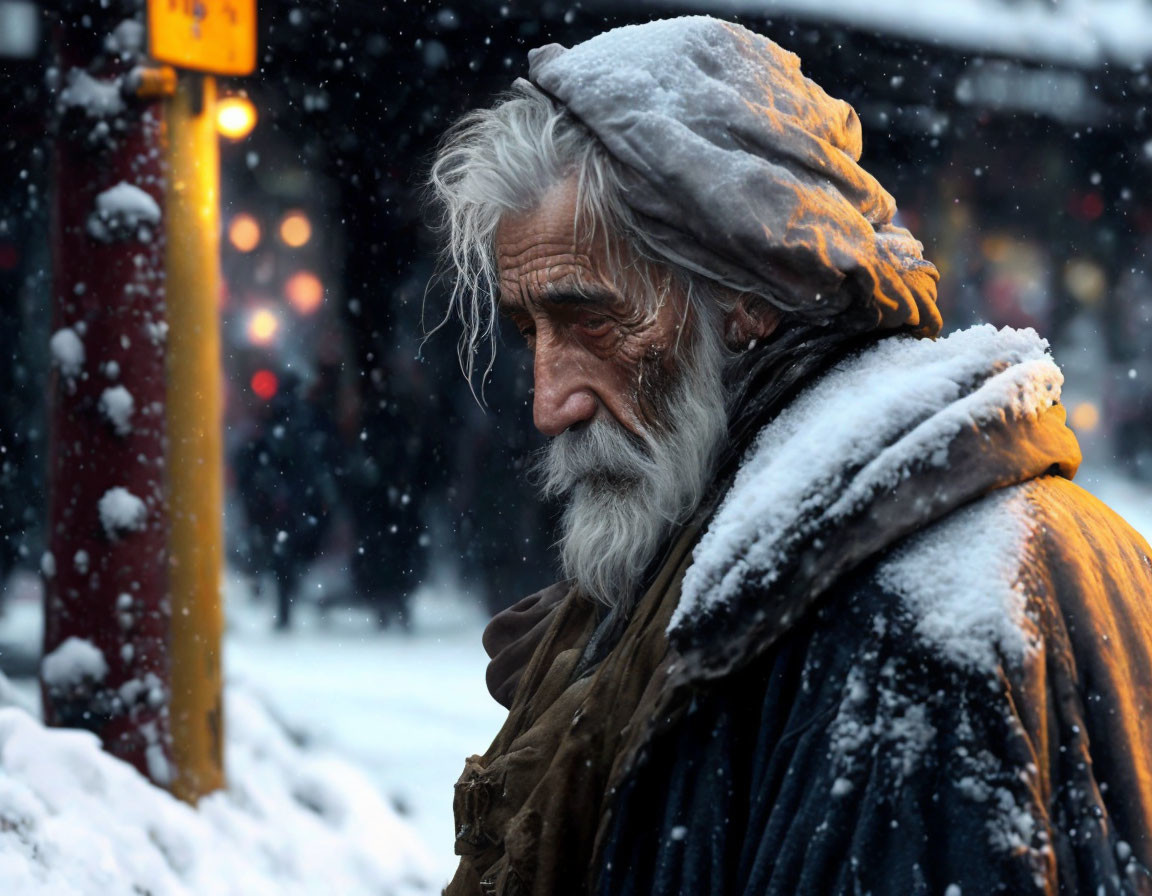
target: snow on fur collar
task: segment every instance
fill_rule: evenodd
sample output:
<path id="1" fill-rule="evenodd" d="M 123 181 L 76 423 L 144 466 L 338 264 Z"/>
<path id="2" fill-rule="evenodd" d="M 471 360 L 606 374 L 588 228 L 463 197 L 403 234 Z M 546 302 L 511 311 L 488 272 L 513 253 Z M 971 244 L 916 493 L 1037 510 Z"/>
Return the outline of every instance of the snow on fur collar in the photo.
<path id="1" fill-rule="evenodd" d="M 1059 401 L 1063 376 L 1049 355 L 1047 342 L 1031 330 L 998 329 L 984 324 L 935 341 L 892 336 L 848 358 L 808 388 L 759 433 L 697 547 L 682 584 L 681 597 L 668 629 L 673 644 L 708 676 L 723 674 L 774 641 L 839 577 L 908 535 L 982 494 L 1054 471 L 1072 478 L 1081 457 Z"/>

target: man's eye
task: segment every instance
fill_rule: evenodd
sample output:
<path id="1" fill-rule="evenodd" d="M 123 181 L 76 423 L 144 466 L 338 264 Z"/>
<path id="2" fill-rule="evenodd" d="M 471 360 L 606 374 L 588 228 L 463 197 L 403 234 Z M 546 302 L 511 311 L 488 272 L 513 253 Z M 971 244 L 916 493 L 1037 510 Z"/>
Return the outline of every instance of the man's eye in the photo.
<path id="1" fill-rule="evenodd" d="M 535 327 L 531 325 L 525 325 L 517 328 L 522 336 L 530 346 L 534 340 L 536 333 Z"/>
<path id="2" fill-rule="evenodd" d="M 600 315 L 586 317 L 581 323 L 581 327 L 587 332 L 592 335 L 602 335 L 608 332 L 613 325 L 612 319 L 608 317 Z"/>

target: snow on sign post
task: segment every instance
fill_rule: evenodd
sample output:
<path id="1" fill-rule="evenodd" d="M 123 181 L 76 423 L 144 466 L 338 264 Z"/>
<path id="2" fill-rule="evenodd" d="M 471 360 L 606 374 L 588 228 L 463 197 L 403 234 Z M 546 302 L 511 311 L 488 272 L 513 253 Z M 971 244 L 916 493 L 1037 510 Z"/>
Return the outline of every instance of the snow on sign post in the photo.
<path id="1" fill-rule="evenodd" d="M 82 0 L 55 24 L 60 129 L 55 143 L 53 397 L 50 473 L 50 546 L 41 563 L 46 584 L 44 659 L 40 675 L 46 722 L 96 731 L 106 748 L 189 802 L 224 785 L 221 680 L 222 453 L 219 330 L 216 308 L 219 287 L 218 222 L 219 164 L 212 73 L 245 74 L 255 64 L 255 6 L 250 2 L 149 2 L 147 30 L 136 3 Z M 186 69 L 155 68 L 155 59 Z"/>
<path id="2" fill-rule="evenodd" d="M 53 330 L 48 347 L 53 367 L 48 550 L 40 561 L 46 587 L 44 656 L 41 673 L 45 720 L 52 724 L 86 728 L 99 734 L 106 748 L 164 786 L 171 780 L 171 754 L 168 721 L 168 590 L 165 455 L 164 177 L 159 145 L 164 116 L 160 102 L 134 97 L 126 87 L 132 70 L 143 59 L 143 24 L 93 7 L 92 25 L 81 25 L 79 15 L 65 17 L 55 26 L 59 77 L 56 106 L 60 126 L 55 140 L 53 218 Z"/>
<path id="3" fill-rule="evenodd" d="M 256 56 L 256 0 L 148 0 L 149 43 L 151 55 L 156 59 L 182 68 L 223 75 L 246 75 L 254 71 Z"/>

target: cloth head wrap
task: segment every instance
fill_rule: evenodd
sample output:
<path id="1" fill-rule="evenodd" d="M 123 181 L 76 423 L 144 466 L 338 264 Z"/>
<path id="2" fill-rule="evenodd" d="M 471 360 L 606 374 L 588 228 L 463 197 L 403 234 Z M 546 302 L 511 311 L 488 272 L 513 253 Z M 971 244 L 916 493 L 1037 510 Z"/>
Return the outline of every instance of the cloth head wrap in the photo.
<path id="1" fill-rule="evenodd" d="M 936 335 L 942 325 L 935 301 L 938 271 L 922 257 L 922 245 L 904 228 L 891 224 L 896 208 L 892 196 L 857 163 L 862 150 L 860 121 L 851 105 L 832 98 L 801 73 L 799 57 L 741 26 L 702 15 L 616 28 L 569 49 L 554 43 L 529 52 L 529 81 L 564 106 L 597 137 L 623 169 L 626 202 L 646 223 L 667 255 L 685 267 L 738 290 L 752 292 L 804 320 L 837 323 L 859 330 L 906 327 L 921 335 Z"/>

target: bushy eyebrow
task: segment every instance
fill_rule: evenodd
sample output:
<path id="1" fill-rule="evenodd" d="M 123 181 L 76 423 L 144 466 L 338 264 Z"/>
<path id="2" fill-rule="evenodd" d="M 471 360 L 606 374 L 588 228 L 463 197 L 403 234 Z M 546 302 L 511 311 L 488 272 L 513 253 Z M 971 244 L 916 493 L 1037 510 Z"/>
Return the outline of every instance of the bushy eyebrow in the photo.
<path id="1" fill-rule="evenodd" d="M 619 304 L 619 297 L 609 290 L 593 288 L 589 289 L 576 289 L 569 287 L 565 287 L 552 291 L 546 291 L 542 301 L 546 303 L 565 306 L 570 305 L 611 308 Z"/>
<path id="2" fill-rule="evenodd" d="M 497 298 L 496 308 L 499 315 L 504 318 L 509 318 L 518 312 L 521 312 L 523 309 L 521 305 L 513 305 L 506 300 L 502 294 Z"/>
<path id="3" fill-rule="evenodd" d="M 579 306 L 608 309 L 617 308 L 620 304 L 620 297 L 610 290 L 599 288 L 582 289 L 570 286 L 564 286 L 545 290 L 544 294 L 524 301 L 507 300 L 505 293 L 501 295 L 497 304 L 499 313 L 506 318 L 524 311 L 526 305 L 548 305 L 566 307 Z"/>

